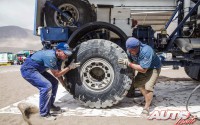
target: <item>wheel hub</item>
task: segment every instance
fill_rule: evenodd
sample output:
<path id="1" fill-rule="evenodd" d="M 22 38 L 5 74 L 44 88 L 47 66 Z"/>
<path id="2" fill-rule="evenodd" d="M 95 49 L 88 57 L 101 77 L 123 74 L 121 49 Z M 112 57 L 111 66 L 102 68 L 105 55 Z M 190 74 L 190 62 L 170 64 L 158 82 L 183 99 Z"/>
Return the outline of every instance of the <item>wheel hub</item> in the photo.
<path id="1" fill-rule="evenodd" d="M 67 14 L 71 17 L 77 21 L 79 18 L 79 12 L 77 8 L 71 4 L 62 4 L 62 5 L 58 7 L 61 11 Z M 57 25 L 60 26 L 68 26 L 70 24 L 67 19 L 63 16 L 62 15 L 62 14 L 56 11 L 54 15 L 54 19 Z"/>
<path id="2" fill-rule="evenodd" d="M 85 62 L 81 68 L 81 79 L 84 86 L 93 91 L 103 91 L 109 88 L 109 87 L 112 83 L 114 79 L 114 72 L 113 68 L 109 62 L 104 59 L 100 58 L 93 58 Z"/>
<path id="3" fill-rule="evenodd" d="M 104 70 L 99 67 L 94 67 L 96 68 L 91 69 L 89 73 L 94 79 L 98 81 L 102 81 L 105 77 L 105 73 Z"/>

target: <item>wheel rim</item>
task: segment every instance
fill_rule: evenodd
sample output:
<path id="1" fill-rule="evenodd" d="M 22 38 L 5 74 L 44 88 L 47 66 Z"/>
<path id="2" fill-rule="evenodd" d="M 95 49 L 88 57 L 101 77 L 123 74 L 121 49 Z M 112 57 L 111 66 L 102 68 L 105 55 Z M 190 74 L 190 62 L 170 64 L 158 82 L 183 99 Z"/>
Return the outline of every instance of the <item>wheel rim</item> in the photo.
<path id="1" fill-rule="evenodd" d="M 85 62 L 81 68 L 81 73 L 80 71 L 81 76 L 81 80 L 84 86 L 90 90 L 93 91 L 97 92 L 104 91 L 109 88 L 112 83 L 114 79 L 114 72 L 113 68 L 109 62 L 104 59 L 100 58 L 93 58 Z"/>
<path id="2" fill-rule="evenodd" d="M 74 5 L 70 4 L 63 4 L 57 8 L 59 8 L 59 9 L 65 13 L 66 13 L 70 16 L 77 21 L 78 19 L 79 21 L 79 12 L 78 10 Z M 66 26 L 70 25 L 70 23 L 66 21 L 68 20 L 58 12 L 56 10 L 54 14 L 54 19 L 57 26 Z"/>

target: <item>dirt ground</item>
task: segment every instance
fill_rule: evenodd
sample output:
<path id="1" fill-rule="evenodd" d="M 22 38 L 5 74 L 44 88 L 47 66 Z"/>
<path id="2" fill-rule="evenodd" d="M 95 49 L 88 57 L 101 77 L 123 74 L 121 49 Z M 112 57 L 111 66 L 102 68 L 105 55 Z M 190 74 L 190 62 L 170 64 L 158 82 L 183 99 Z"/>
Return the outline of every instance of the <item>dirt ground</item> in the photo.
<path id="1" fill-rule="evenodd" d="M 30 96 L 38 93 L 38 90 L 26 82 L 21 76 L 19 70 L 20 66 L 10 66 L 4 67 L 0 66 L 0 109 L 14 103 L 24 99 Z M 134 125 L 132 124 L 141 125 L 161 125 L 159 124 L 165 125 L 169 125 L 174 124 L 177 122 L 174 120 L 147 120 L 147 118 L 142 118 L 120 117 L 91 117 L 69 116 L 65 117 L 63 116 L 58 116 L 57 120 L 55 121 L 45 121 L 41 122 L 39 119 L 39 121 L 35 121 L 34 125 L 63 125 L 61 124 L 77 125 L 125 125 L 123 124 L 130 125 Z M 174 70 L 173 71 L 171 67 L 168 67 L 171 69 L 166 69 L 164 68 L 161 72 L 160 77 L 158 81 L 163 81 L 161 82 L 170 81 L 191 81 L 191 80 L 185 73 L 183 67 L 178 70 Z M 11 114 L 0 114 L 0 124 L 3 125 L 26 125 L 26 124 L 23 120 L 21 115 Z M 195 125 L 199 125 L 200 123 L 199 121 L 194 124 Z"/>

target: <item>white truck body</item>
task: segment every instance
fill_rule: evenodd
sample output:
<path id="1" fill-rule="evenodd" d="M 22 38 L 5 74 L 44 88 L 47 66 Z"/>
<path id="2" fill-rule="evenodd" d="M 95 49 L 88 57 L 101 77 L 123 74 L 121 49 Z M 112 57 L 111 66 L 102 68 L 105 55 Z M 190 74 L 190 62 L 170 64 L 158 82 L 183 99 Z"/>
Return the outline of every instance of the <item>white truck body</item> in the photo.
<path id="1" fill-rule="evenodd" d="M 6 53 L 0 53 L 0 64 L 3 63 L 8 63 L 8 54 Z"/>
<path id="2" fill-rule="evenodd" d="M 0 54 L 0 65 L 2 65 L 13 64 L 15 57 L 15 55 L 13 53 L 3 52 L 1 53 Z"/>
<path id="3" fill-rule="evenodd" d="M 155 31 L 160 31 L 164 26 L 171 16 L 177 5 L 176 0 L 88 0 L 89 2 L 95 6 L 97 14 L 97 21 L 102 21 L 111 23 L 117 26 L 121 29 L 130 37 L 132 33 L 131 22 L 132 19 L 137 20 L 139 25 L 151 25 Z M 35 18 L 35 25 L 34 33 L 36 36 L 37 32 L 37 28 L 41 26 L 40 22 L 41 14 L 41 10 L 44 5 L 46 1 L 47 0 L 36 0 L 36 9 L 35 16 L 38 18 Z M 112 8 L 104 7 L 97 7 L 100 5 L 109 5 L 113 6 Z M 115 19 L 115 23 L 113 23 L 114 21 Z M 128 22 L 129 19 L 129 24 Z"/>

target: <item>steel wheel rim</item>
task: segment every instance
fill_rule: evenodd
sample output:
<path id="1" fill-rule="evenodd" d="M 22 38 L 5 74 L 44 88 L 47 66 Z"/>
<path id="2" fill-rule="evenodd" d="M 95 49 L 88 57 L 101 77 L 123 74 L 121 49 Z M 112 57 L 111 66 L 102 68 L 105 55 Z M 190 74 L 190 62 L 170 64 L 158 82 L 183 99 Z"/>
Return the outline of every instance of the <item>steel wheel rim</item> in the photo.
<path id="1" fill-rule="evenodd" d="M 77 8 L 73 5 L 71 4 L 63 4 L 59 6 L 58 9 L 63 10 L 61 11 L 66 12 L 75 19 L 75 21 L 79 20 L 79 16 L 80 18 L 79 13 L 79 12 Z M 57 26 L 67 26 L 70 24 L 64 20 L 63 19 L 62 15 L 56 11 L 55 11 L 54 15 L 54 19 Z"/>
<path id="2" fill-rule="evenodd" d="M 93 58 L 91 59 L 86 61 L 81 68 L 80 74 L 81 76 L 81 80 L 84 86 L 90 90 L 92 91 L 99 92 L 104 91 L 109 88 L 112 83 L 114 79 L 114 72 L 113 68 L 109 62 L 104 59 L 100 58 Z"/>

